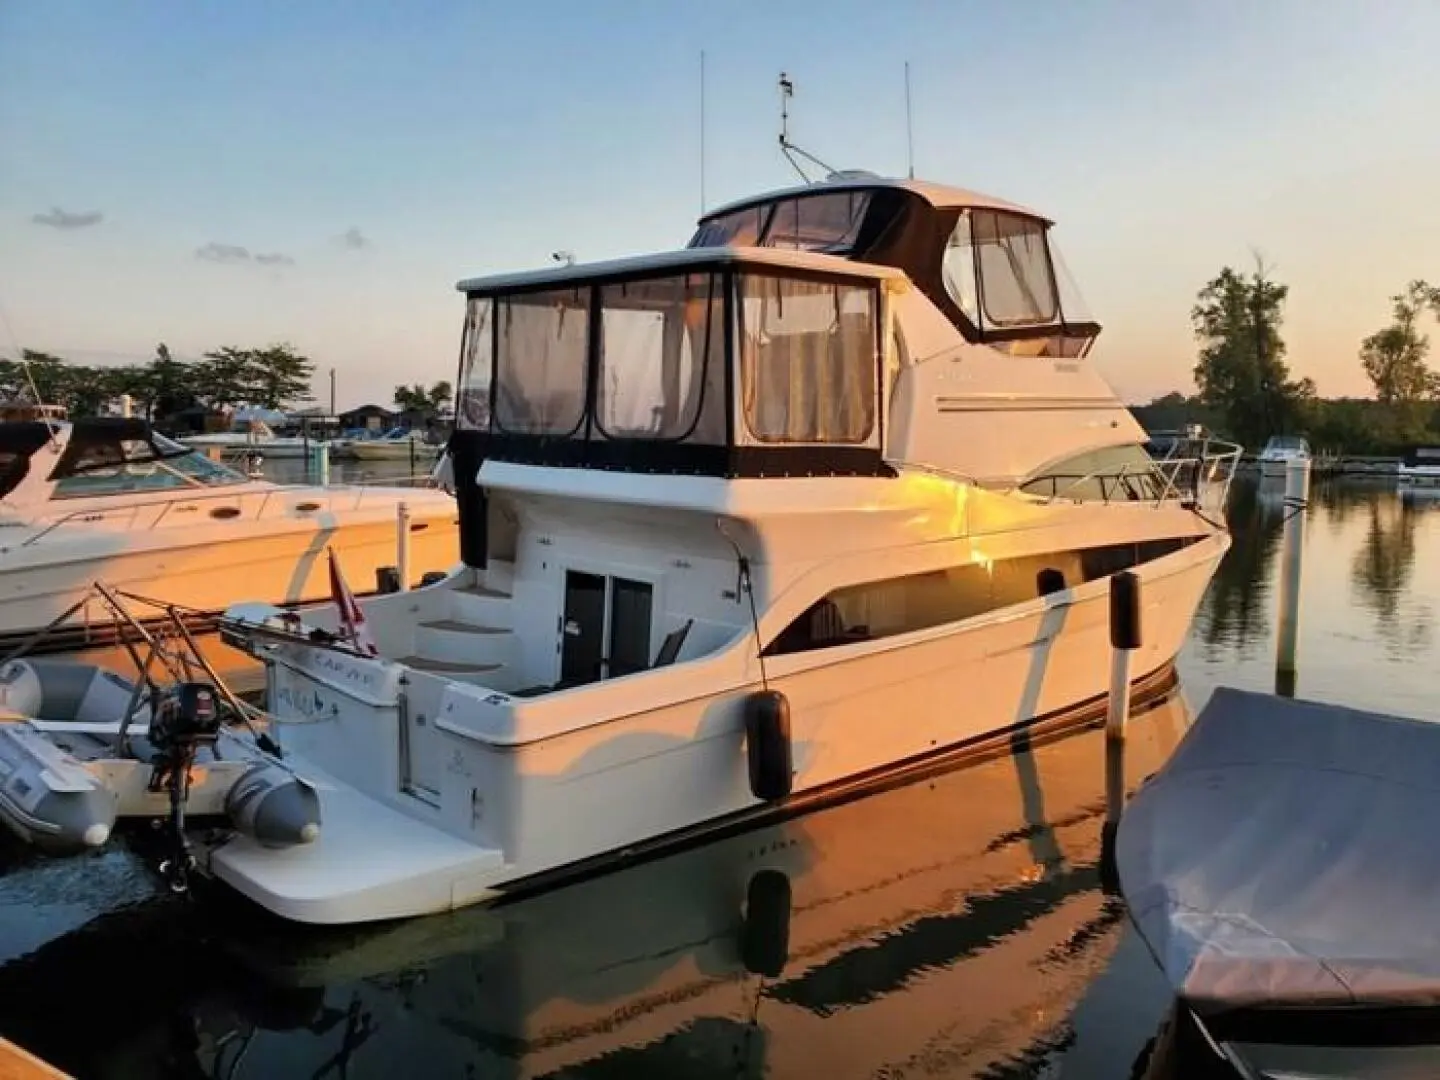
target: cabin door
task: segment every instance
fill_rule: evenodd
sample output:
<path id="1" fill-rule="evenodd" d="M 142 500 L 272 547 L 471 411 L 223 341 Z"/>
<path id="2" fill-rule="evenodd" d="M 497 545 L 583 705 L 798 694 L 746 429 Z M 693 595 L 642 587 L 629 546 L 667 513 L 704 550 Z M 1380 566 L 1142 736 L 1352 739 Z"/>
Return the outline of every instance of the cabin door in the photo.
<path id="1" fill-rule="evenodd" d="M 565 605 L 561 625 L 561 685 L 575 686 L 645 670 L 651 663 L 650 651 L 653 611 L 653 587 L 650 583 L 567 570 L 565 590 Z"/>
<path id="2" fill-rule="evenodd" d="M 561 627 L 561 684 L 568 686 L 586 684 L 603 678 L 607 581 L 605 576 L 573 571 L 566 572 L 564 606 Z"/>

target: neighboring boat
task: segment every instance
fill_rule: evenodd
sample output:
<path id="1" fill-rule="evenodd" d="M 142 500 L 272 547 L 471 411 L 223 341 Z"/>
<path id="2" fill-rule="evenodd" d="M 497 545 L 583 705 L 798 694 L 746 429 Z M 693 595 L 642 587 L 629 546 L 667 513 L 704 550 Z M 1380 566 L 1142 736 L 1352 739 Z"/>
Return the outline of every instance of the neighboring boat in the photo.
<path id="1" fill-rule="evenodd" d="M 379 569 L 397 565 L 397 506 L 405 502 L 410 515 L 409 566 L 412 585 L 426 572 L 452 568 L 459 554 L 456 499 L 439 490 L 361 485 L 289 486 L 254 480 L 154 432 L 139 418 L 94 418 L 74 421 L 37 420 L 0 423 L 0 650 L 10 650 L 87 598 L 94 582 L 195 610 L 195 625 L 212 624 L 221 609 L 241 600 L 265 597 L 287 606 L 331 597 L 325 546 L 334 548 L 353 582 L 374 582 Z M 61 651 L 106 643 L 115 626 L 108 616 L 93 620 L 83 607 L 45 640 L 44 647 Z"/>
<path id="2" fill-rule="evenodd" d="M 1440 810 L 1440 728 L 1436 724 L 1222 687 L 1216 690 L 1169 761 L 1141 787 L 1123 814 L 1115 844 L 1119 882 L 1135 926 L 1175 991 L 1182 1023 L 1193 1023 L 1202 1039 L 1246 1077 L 1432 1076 L 1440 1057 L 1440 951 L 1431 899 L 1440 888 L 1440 866 L 1431 826 Z"/>
<path id="3" fill-rule="evenodd" d="M 441 451 L 442 447 L 428 443 L 423 434 L 406 428 L 395 428 L 376 438 L 363 440 L 356 440 L 348 444 L 348 454 L 358 460 L 389 460 L 426 459 L 434 457 Z"/>
<path id="4" fill-rule="evenodd" d="M 1261 474 L 1265 477 L 1284 477 L 1291 462 L 1311 462 L 1311 452 L 1308 442 L 1304 437 L 1295 435 L 1276 435 L 1269 439 L 1258 457 Z"/>
<path id="5" fill-rule="evenodd" d="M 1399 486 L 1403 489 L 1413 490 L 1430 489 L 1440 489 L 1440 446 L 1414 446 L 1407 451 L 1397 471 Z"/>
<path id="6" fill-rule="evenodd" d="M 182 437 L 180 441 L 189 448 L 202 451 L 214 448 L 229 453 L 256 451 L 275 459 L 303 459 L 323 445 L 323 441 L 301 436 L 278 436 L 262 419 L 252 418 L 238 423 L 231 431 Z"/>
<path id="7" fill-rule="evenodd" d="M 762 195 L 708 215 L 685 251 L 467 281 L 459 424 L 448 445 L 461 516 L 461 565 L 431 588 L 362 605 L 379 655 L 311 641 L 312 632 L 350 633 L 335 607 L 318 608 L 299 626 L 263 603 L 227 611 L 224 633 L 266 665 L 270 704 L 298 764 L 330 779 L 321 794 L 328 830 L 300 859 L 281 859 L 240 837 L 213 852 L 211 872 L 272 911 L 301 922 L 358 922 L 458 907 L 599 865 L 620 851 L 786 810 L 914 759 L 1070 712 L 1103 696 L 1108 676 L 1107 578 L 1127 568 L 1142 582 L 1145 639 L 1134 666 L 1142 678 L 1172 663 L 1229 538 L 1221 510 L 1240 448 L 1204 439 L 1160 462 L 1146 452 L 1147 435 L 1086 358 L 1100 329 L 1081 309 L 1040 214 L 984 195 L 917 182 L 856 177 Z"/>

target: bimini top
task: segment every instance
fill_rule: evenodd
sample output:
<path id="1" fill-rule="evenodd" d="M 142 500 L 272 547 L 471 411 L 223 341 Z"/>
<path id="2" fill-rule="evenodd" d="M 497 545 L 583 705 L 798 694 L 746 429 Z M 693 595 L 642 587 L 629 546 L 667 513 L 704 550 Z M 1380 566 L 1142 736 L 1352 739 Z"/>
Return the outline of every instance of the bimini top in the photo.
<path id="1" fill-rule="evenodd" d="M 788 271 L 813 272 L 854 278 L 903 280 L 906 275 L 899 269 L 881 265 L 864 264 L 822 253 L 774 248 L 750 248 L 723 246 L 703 249 L 692 247 L 677 250 L 574 265 L 554 265 L 538 269 L 463 279 L 455 287 L 467 295 L 482 296 L 500 292 L 520 292 L 605 279 L 619 281 L 633 277 L 646 277 L 669 270 L 683 271 L 688 266 L 703 265 L 707 267 L 742 262 L 748 266 L 771 266 Z"/>
<path id="2" fill-rule="evenodd" d="M 1053 225 L 1051 219 L 1030 208 L 992 196 L 961 188 L 920 180 L 884 177 L 866 173 L 841 173 L 823 182 L 794 186 L 736 200 L 708 212 L 701 218 L 702 222 L 760 203 L 816 194 L 825 191 L 860 191 L 884 188 L 902 190 L 917 196 L 936 209 L 969 208 L 997 210 L 1022 215 Z"/>
<path id="3" fill-rule="evenodd" d="M 1051 221 L 1034 210 L 986 195 L 932 183 L 849 173 L 822 182 L 773 191 L 734 202 L 702 216 L 688 244 L 690 248 L 753 247 L 830 254 L 851 262 L 900 268 L 968 341 L 1031 357 L 1084 357 L 1101 328 L 1088 312 L 1055 247 Z"/>

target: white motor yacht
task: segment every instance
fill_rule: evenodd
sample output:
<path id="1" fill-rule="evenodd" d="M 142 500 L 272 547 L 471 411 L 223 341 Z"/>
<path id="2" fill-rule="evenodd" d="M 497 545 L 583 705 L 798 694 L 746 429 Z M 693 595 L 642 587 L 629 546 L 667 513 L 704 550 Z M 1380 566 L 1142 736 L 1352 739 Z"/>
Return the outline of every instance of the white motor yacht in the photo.
<path id="1" fill-rule="evenodd" d="M 378 568 L 397 566 L 399 503 L 406 503 L 409 515 L 409 585 L 428 571 L 450 570 L 459 554 L 456 499 L 441 490 L 353 485 L 289 486 L 254 480 L 156 433 L 141 419 L 107 417 L 75 420 L 41 419 L 0 423 L 0 650 L 10 651 L 84 599 L 95 582 L 197 611 L 189 625 L 200 630 L 230 604 L 262 596 L 286 606 L 332 597 L 326 548 L 334 548 L 347 578 L 361 591 L 371 592 Z M 95 620 L 84 606 L 40 642 L 43 650 L 62 651 L 111 643 L 118 631 L 108 614 Z"/>
<path id="2" fill-rule="evenodd" d="M 1276 435 L 1268 439 L 1258 458 L 1262 477 L 1284 477 L 1291 462 L 1308 462 L 1312 459 L 1308 442 L 1304 437 L 1296 435 Z"/>
<path id="3" fill-rule="evenodd" d="M 711 829 L 806 807 L 919 759 L 1023 732 L 1100 700 L 1110 673 L 1108 579 L 1124 569 L 1140 578 L 1144 635 L 1132 669 L 1138 681 L 1169 670 L 1229 539 L 1222 508 L 1240 448 L 1202 438 L 1158 461 L 1146 451 L 1147 435 L 1087 358 L 1101 327 L 1082 310 L 1041 213 L 976 193 L 926 183 L 854 176 L 754 197 L 707 215 L 683 251 L 467 280 L 458 423 L 443 466 L 460 500 L 461 564 L 437 585 L 362 602 L 363 629 L 326 605 L 298 625 L 262 603 L 231 608 L 223 629 L 267 665 L 270 711 L 290 762 L 318 786 L 326 825 L 317 843 L 277 853 L 239 834 L 207 853 L 208 871 L 275 913 L 307 923 L 360 922 L 448 909 L 555 881 Z"/>

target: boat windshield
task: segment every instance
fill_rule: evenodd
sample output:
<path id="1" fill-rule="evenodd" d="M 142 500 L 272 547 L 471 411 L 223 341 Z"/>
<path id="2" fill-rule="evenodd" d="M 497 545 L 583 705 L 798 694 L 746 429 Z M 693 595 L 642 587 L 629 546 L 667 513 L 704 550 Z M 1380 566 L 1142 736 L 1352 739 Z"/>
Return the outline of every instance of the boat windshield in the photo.
<path id="1" fill-rule="evenodd" d="M 136 422 L 76 424 L 70 440 L 50 476 L 55 483 L 51 498 L 59 499 L 231 485 L 249 482 L 242 473 L 154 432 Z"/>
<path id="2" fill-rule="evenodd" d="M 1308 444 L 1304 437 L 1293 435 L 1272 436 L 1267 445 L 1270 450 L 1277 451 L 1304 451 L 1308 449 Z"/>

